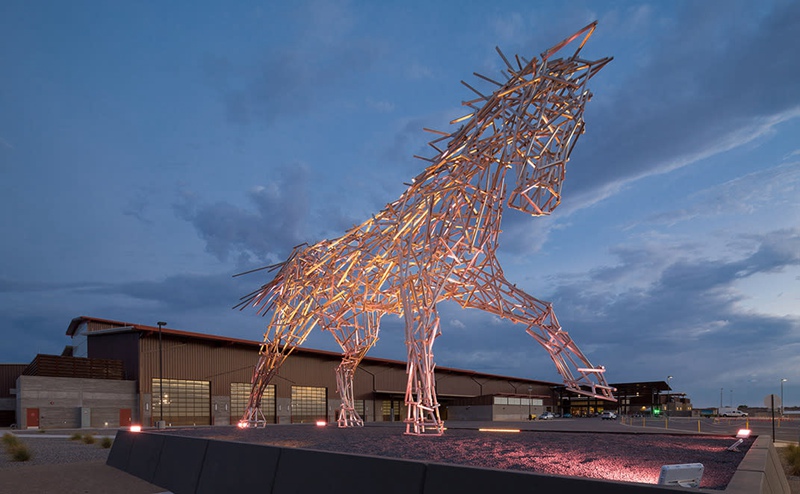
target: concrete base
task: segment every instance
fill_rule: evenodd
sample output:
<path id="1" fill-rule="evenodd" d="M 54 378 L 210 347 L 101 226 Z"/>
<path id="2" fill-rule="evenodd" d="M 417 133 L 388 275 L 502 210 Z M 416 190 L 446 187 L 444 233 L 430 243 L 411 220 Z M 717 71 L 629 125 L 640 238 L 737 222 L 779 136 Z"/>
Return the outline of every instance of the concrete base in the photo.
<path id="1" fill-rule="evenodd" d="M 117 433 L 107 464 L 178 494 L 193 493 L 261 492 L 275 494 L 294 492 L 325 492 L 331 494 L 373 494 L 376 488 L 385 493 L 430 494 L 445 492 L 557 492 L 561 494 L 635 494 L 663 492 L 688 492 L 685 488 L 536 474 L 516 471 L 479 468 L 395 459 L 185 437 L 163 433 L 133 432 L 122 430 Z M 690 489 L 692 492 L 738 494 L 790 494 L 790 489 L 770 437 L 760 436 L 748 452 L 725 490 Z"/>

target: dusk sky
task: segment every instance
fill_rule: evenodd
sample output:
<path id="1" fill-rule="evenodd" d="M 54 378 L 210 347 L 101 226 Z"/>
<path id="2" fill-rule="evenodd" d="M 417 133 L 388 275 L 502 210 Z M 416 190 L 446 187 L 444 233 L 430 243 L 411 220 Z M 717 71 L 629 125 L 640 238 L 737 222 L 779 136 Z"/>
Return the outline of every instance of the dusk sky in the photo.
<path id="1" fill-rule="evenodd" d="M 786 406 L 800 405 L 800 17 L 800 1 L 547 2 L 530 1 L 54 2 L 5 0 L 0 7 L 0 308 L 3 318 L 0 363 L 29 363 L 37 353 L 61 354 L 71 318 L 82 315 L 150 325 L 166 320 L 171 328 L 261 341 L 266 321 L 251 310 L 233 311 L 239 298 L 269 280 L 264 272 L 233 278 L 236 273 L 284 260 L 294 245 L 337 237 L 398 197 L 426 164 L 412 155 L 432 156 L 423 127 L 453 131 L 447 122 L 465 113 L 460 102 L 475 97 L 460 81 L 481 86 L 472 72 L 500 79 L 503 64 L 494 47 L 529 59 L 596 19 L 599 26 L 583 53 L 588 58 L 615 57 L 590 83 L 595 98 L 585 107 L 586 129 L 568 163 L 562 205 L 550 216 L 534 218 L 506 209 L 498 253 L 508 279 L 535 297 L 552 302 L 560 322 L 594 364 L 606 366 L 608 382 L 667 380 L 698 407 L 734 404 L 761 405 L 766 394 L 779 394 L 783 377 Z M 445 302 L 439 306 L 443 333 L 433 348 L 438 366 L 561 382 L 549 356 L 520 326 Z M 401 318 L 385 316 L 372 357 L 405 359 Z M 331 335 L 315 330 L 305 347 L 338 351 Z"/>

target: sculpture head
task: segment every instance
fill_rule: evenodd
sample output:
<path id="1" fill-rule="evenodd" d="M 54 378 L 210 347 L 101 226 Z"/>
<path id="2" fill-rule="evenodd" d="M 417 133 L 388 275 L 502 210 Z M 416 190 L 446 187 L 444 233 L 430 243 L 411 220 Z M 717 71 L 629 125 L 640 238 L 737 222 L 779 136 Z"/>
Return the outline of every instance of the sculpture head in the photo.
<path id="1" fill-rule="evenodd" d="M 515 70 L 506 60 L 512 78 L 489 98 L 486 104 L 507 109 L 490 124 L 498 133 L 494 140 L 499 144 L 495 155 L 501 165 L 511 168 L 516 176 L 516 184 L 508 198 L 508 207 L 536 216 L 549 214 L 560 204 L 562 183 L 571 151 L 584 128 L 583 109 L 592 96 L 586 84 L 611 58 L 589 61 L 579 58 L 578 54 L 595 28 L 593 23 L 543 53 L 540 60 L 535 58 L 526 65 Z M 557 53 L 583 35 L 583 39 L 573 54 L 565 58 L 551 58 Z"/>

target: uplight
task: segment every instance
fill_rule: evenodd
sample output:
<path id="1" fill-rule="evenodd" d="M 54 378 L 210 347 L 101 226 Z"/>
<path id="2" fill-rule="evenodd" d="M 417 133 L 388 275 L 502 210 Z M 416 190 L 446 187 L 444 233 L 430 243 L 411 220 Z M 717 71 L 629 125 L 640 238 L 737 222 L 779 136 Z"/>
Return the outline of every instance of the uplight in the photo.
<path id="1" fill-rule="evenodd" d="M 141 432 L 141 425 L 131 425 L 130 427 L 130 431 L 133 432 Z"/>
<path id="2" fill-rule="evenodd" d="M 749 429 L 740 429 L 735 437 L 740 438 L 747 438 L 751 435 L 751 430 Z"/>
<path id="3" fill-rule="evenodd" d="M 323 427 L 327 425 L 325 421 L 319 420 L 321 421 L 317 421 L 316 424 L 319 427 Z"/>
<path id="4" fill-rule="evenodd" d="M 518 433 L 522 431 L 519 429 L 510 429 L 490 428 L 479 428 L 478 430 L 481 432 L 491 432 L 512 433 Z"/>
<path id="5" fill-rule="evenodd" d="M 238 428 L 243 429 L 247 427 L 247 422 L 242 420 L 237 423 Z"/>

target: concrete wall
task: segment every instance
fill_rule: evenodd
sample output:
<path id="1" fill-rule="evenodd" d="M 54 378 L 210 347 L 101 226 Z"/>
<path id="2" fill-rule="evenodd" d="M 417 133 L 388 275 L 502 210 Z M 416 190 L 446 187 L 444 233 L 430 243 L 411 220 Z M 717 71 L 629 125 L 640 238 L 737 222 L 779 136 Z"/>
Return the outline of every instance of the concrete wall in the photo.
<path id="1" fill-rule="evenodd" d="M 22 375 L 17 380 L 16 412 L 19 428 L 28 428 L 26 409 L 39 408 L 39 428 L 80 428 L 82 423 L 88 419 L 88 426 L 97 428 L 108 427 L 119 427 L 120 409 L 130 409 L 135 423 L 138 404 L 135 381 L 72 378 L 29 376 Z"/>
<path id="2" fill-rule="evenodd" d="M 508 470 L 487 469 L 367 456 L 354 455 L 175 436 L 163 433 L 135 433 L 121 429 L 117 434 L 107 464 L 176 493 L 259 492 L 276 494 L 303 492 L 324 492 L 328 494 L 373 494 L 378 486 L 381 493 L 424 494 L 438 494 L 444 492 L 546 492 L 564 494 L 632 494 L 690 492 L 737 494 L 791 494 L 770 436 L 760 436 L 748 452 L 725 490 L 689 489 L 643 484 L 535 474 Z"/>
<path id="3" fill-rule="evenodd" d="M 469 406 L 448 406 L 448 420 L 492 421 L 492 405 L 471 405 Z"/>
<path id="4" fill-rule="evenodd" d="M 529 414 L 529 412 L 538 416 L 546 411 L 544 406 L 532 405 L 530 408 L 526 405 L 493 405 L 493 420 L 498 421 L 515 421 L 526 420 Z"/>

